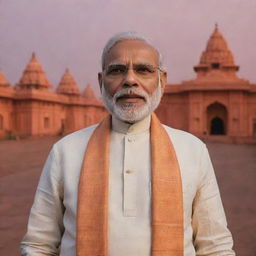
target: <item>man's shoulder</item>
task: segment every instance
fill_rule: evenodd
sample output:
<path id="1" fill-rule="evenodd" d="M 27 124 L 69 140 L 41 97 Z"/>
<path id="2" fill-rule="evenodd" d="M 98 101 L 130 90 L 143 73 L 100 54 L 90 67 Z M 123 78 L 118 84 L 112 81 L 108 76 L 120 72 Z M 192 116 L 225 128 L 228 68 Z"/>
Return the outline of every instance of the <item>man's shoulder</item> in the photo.
<path id="1" fill-rule="evenodd" d="M 198 166 L 202 158 L 203 154 L 207 151 L 205 143 L 203 142 L 198 138 L 192 134 L 185 131 L 172 128 L 164 125 L 164 127 L 167 132 L 175 150 L 181 169 L 185 170 L 187 167 L 190 168 L 194 165 Z"/>
<path id="2" fill-rule="evenodd" d="M 65 136 L 61 139 L 55 143 L 55 147 L 62 148 L 68 148 L 72 149 L 72 147 L 77 147 L 86 145 L 93 132 L 98 125 L 99 124 L 95 124 L 95 125 L 90 126 L 74 132 Z"/>
<path id="3" fill-rule="evenodd" d="M 175 145 L 177 145 L 187 147 L 189 146 L 195 148 L 195 147 L 200 148 L 205 147 L 205 143 L 199 139 L 199 138 L 192 134 L 188 132 L 181 130 L 169 127 L 170 126 L 163 125 L 163 126 L 171 139 L 175 147 Z"/>

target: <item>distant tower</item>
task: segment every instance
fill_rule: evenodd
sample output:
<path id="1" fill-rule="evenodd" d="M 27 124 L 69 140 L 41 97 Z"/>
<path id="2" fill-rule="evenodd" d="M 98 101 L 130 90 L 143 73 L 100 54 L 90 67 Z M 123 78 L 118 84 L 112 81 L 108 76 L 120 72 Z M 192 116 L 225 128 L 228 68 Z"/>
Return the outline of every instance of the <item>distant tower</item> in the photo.
<path id="1" fill-rule="evenodd" d="M 57 93 L 69 95 L 80 95 L 80 92 L 76 82 L 75 81 L 68 68 L 67 70 L 66 68 L 65 72 L 62 77 L 58 87 L 57 89 Z"/>
<path id="2" fill-rule="evenodd" d="M 239 66 L 236 65 L 234 61 L 233 55 L 228 46 L 226 41 L 221 33 L 219 31 L 217 23 L 214 30 L 207 43 L 206 50 L 202 53 L 199 64 L 194 67 L 194 69 L 198 76 L 198 78 L 203 77 L 207 75 L 212 71 L 216 73 L 223 73 L 231 77 L 236 77 L 236 73 L 239 69 Z"/>
<path id="3" fill-rule="evenodd" d="M 10 85 L 6 79 L 3 73 L 0 71 L 0 87 L 4 87 L 5 88 L 10 87 Z"/>
<path id="4" fill-rule="evenodd" d="M 33 53 L 31 58 L 30 61 L 26 67 L 20 80 L 18 84 L 17 83 L 17 88 L 24 89 L 44 89 L 44 90 L 52 87 L 48 81 L 48 80 L 39 62 L 36 58 L 35 53 Z"/>
<path id="5" fill-rule="evenodd" d="M 87 85 L 84 91 L 83 90 L 83 95 L 86 99 L 88 101 L 94 101 L 98 102 L 98 101 L 95 95 L 93 90 L 90 85 Z"/>

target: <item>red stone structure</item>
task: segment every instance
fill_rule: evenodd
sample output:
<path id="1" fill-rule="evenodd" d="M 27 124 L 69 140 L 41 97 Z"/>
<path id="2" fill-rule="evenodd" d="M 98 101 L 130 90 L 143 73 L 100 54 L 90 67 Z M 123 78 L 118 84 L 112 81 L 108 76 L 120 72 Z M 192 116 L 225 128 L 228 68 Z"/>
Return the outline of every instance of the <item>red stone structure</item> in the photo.
<path id="1" fill-rule="evenodd" d="M 196 78 L 179 84 L 170 84 L 166 86 L 165 94 L 157 111 L 158 115 L 162 122 L 173 127 L 188 131 L 202 138 L 217 140 L 239 142 L 256 142 L 256 85 L 238 77 L 236 72 L 240 69 L 235 63 L 233 56 L 224 38 L 216 26 L 207 43 L 206 49 L 202 53 L 199 64 L 194 67 Z M 52 86 L 49 82 L 34 52 L 30 61 L 25 69 L 19 83 L 12 88 L 0 71 L 0 138 L 6 138 L 14 136 L 31 136 L 65 134 L 98 122 L 107 114 L 101 102 L 96 97 L 90 85 L 81 93 L 73 77 L 68 69 L 64 73 L 58 86 L 56 92 L 51 91 Z"/>
<path id="2" fill-rule="evenodd" d="M 199 64 L 193 67 L 197 75 L 195 79 L 177 84 L 167 86 L 164 97 L 158 110 L 158 114 L 164 123 L 173 127 L 188 131 L 202 138 L 206 138 L 216 140 L 239 142 L 243 142 L 256 141 L 256 84 L 253 84 L 246 80 L 239 78 L 236 73 L 240 68 L 235 64 L 233 56 L 223 36 L 216 25 L 215 29 L 208 41 L 205 51 L 202 53 Z"/>
<path id="3" fill-rule="evenodd" d="M 0 138 L 6 138 L 13 136 L 31 136 L 65 134 L 82 128 L 98 122 L 102 119 L 106 112 L 100 101 L 95 96 L 91 88 L 87 87 L 82 95 L 76 83 L 69 70 L 66 70 L 55 93 L 49 90 L 52 86 L 48 81 L 42 68 L 34 53 L 24 72 L 19 82 L 14 89 L 9 85 L 2 73 L 0 73 Z"/>

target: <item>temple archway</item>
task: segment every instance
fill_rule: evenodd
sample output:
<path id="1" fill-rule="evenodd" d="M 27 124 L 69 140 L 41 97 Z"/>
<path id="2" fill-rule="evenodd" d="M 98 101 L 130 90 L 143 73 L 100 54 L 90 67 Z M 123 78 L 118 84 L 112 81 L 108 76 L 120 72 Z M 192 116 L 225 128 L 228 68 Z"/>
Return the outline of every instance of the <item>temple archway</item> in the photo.
<path id="1" fill-rule="evenodd" d="M 224 123 L 222 119 L 218 117 L 216 117 L 212 119 L 211 122 L 211 128 L 210 130 L 212 135 L 216 135 L 218 134 L 222 135 L 225 134 Z"/>
<path id="2" fill-rule="evenodd" d="M 212 104 L 207 107 L 207 126 L 208 134 L 213 135 L 226 135 L 227 133 L 227 110 L 225 106 L 222 104 L 217 102 Z"/>

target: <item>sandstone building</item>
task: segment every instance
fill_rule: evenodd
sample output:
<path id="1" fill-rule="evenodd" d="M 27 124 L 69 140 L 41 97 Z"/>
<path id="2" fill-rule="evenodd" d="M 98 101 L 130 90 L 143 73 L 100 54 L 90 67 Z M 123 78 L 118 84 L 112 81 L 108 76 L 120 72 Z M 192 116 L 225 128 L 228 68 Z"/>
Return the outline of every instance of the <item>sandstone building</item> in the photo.
<path id="1" fill-rule="evenodd" d="M 221 33 L 216 26 L 207 43 L 206 49 L 202 53 L 199 64 L 194 67 L 196 78 L 179 84 L 170 84 L 166 86 L 165 94 L 157 111 L 158 115 L 162 122 L 173 127 L 188 131 L 202 138 L 226 141 L 256 142 L 256 85 L 238 77 L 236 73 L 239 69 L 234 60 L 233 55 Z M 10 86 L 3 74 L 0 71 L 0 138 L 6 138 L 14 135 L 23 136 L 54 135 L 68 133 L 98 122 L 106 115 L 106 111 L 100 101 L 96 98 L 92 89 L 88 86 L 82 94 L 68 69 L 66 70 L 55 92 L 50 90 L 51 86 L 39 62 L 34 53 L 19 82 L 15 87 Z"/>

